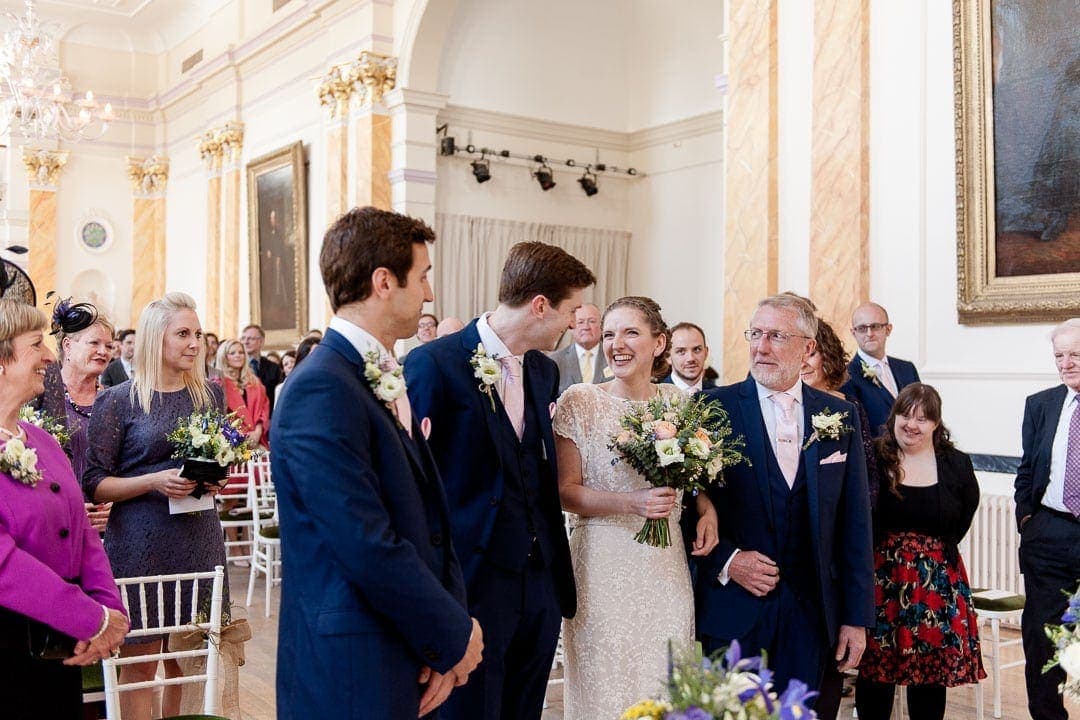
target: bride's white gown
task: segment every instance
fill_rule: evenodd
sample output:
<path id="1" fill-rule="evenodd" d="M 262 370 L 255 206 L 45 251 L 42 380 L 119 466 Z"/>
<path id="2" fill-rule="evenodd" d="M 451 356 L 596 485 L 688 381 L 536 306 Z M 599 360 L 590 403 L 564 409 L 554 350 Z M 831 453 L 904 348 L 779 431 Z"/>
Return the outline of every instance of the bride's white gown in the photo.
<path id="1" fill-rule="evenodd" d="M 565 669 L 564 720 L 617 720 L 624 710 L 641 699 L 663 693 L 667 676 L 669 639 L 679 651 L 692 642 L 694 631 L 693 598 L 686 556 L 679 528 L 680 503 L 669 518 L 672 546 L 662 549 L 637 543 L 633 538 L 645 521 L 638 515 L 587 517 L 571 515 L 570 549 L 578 596 L 577 614 L 564 622 Z M 599 490 L 626 492 L 650 487 L 643 477 L 616 456 L 607 446 L 619 429 L 619 418 L 627 412 L 628 401 L 613 396 L 596 385 L 580 384 L 569 387 L 559 400 L 553 424 L 556 433 L 573 441 L 581 454 L 584 486 Z M 664 396 L 682 393 L 674 385 L 658 385 Z"/>

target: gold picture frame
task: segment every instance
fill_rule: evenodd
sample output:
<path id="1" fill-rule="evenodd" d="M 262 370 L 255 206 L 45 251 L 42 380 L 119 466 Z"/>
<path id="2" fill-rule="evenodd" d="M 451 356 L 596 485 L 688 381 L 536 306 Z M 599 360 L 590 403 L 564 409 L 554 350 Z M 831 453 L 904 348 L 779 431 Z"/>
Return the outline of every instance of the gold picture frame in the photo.
<path id="1" fill-rule="evenodd" d="M 1027 110 L 1012 112 L 1004 100 L 1012 97 L 1007 91 L 1021 85 L 1015 79 L 1003 86 L 1009 71 L 1017 74 L 1015 58 L 1052 57 L 1053 50 L 1017 42 L 1021 34 L 1009 35 L 1009 23 L 994 28 L 996 0 L 954 0 L 953 4 L 956 160 L 957 265 L 958 316 L 962 324 L 1053 322 L 1080 314 L 1080 273 L 1070 258 L 1068 263 L 1059 262 L 1065 246 L 1050 244 L 1058 239 L 1080 243 L 1071 229 L 1064 239 L 1054 233 L 1054 224 L 1044 219 L 1041 224 L 1017 222 L 1013 207 L 1053 202 L 1056 195 L 1040 196 L 1039 173 L 1045 171 L 1047 140 L 1053 126 L 1041 137 L 1033 130 L 1022 138 L 1010 134 L 1018 124 L 1014 118 Z M 1027 11 L 1032 14 L 1052 12 L 1057 2 L 1013 5 L 1000 9 L 1010 21 Z M 1032 177 L 1023 191 L 1009 192 L 1019 186 L 1018 147 L 1026 150 L 1025 165 Z M 1021 70 L 1044 81 L 1049 89 L 1063 84 L 1040 66 Z M 999 122 L 1001 157 L 995 158 L 995 118 L 1007 118 L 1009 123 Z M 1045 94 L 1050 113 L 1060 99 L 1052 92 Z M 1067 222 L 1071 210 L 1053 207 L 1060 221 L 1062 211 Z M 1062 17 L 1061 27 L 1075 33 L 1075 26 Z M 1048 106 L 1036 108 L 1046 117 Z M 995 112 L 994 101 L 1004 103 Z M 1046 16 L 1037 19 L 1047 26 Z M 1037 211 L 1026 210 L 1029 218 Z M 1046 215 L 1045 207 L 1036 212 Z"/>
<path id="2" fill-rule="evenodd" d="M 308 323 L 307 262 L 308 253 L 305 168 L 303 143 L 298 142 L 255 159 L 247 165 L 247 181 L 251 319 L 264 328 L 267 348 L 292 347 L 304 333 Z"/>

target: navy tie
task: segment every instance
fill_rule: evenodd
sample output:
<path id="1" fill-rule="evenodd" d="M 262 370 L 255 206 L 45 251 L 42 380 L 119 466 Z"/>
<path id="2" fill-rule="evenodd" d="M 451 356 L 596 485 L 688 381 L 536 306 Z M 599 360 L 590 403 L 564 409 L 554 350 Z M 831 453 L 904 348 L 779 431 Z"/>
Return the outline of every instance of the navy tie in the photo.
<path id="1" fill-rule="evenodd" d="M 259 361 L 255 359 L 249 359 L 249 364 L 251 368 L 252 372 L 258 375 L 259 367 Z"/>

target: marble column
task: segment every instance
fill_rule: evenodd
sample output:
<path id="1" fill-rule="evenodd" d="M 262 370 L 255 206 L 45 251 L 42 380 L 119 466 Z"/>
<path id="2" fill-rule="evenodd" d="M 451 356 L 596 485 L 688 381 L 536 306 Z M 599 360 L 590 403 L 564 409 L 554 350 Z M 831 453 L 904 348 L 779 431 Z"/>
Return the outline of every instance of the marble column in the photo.
<path id="1" fill-rule="evenodd" d="M 199 146 L 199 151 L 207 172 L 207 229 L 205 275 L 205 303 L 200 314 L 204 330 L 217 333 L 221 322 L 221 181 L 222 147 L 215 130 L 207 130 Z"/>
<path id="2" fill-rule="evenodd" d="M 218 135 L 222 149 L 222 195 L 223 217 L 221 279 L 221 319 L 219 329 L 222 337 L 237 338 L 239 334 L 238 320 L 239 302 L 240 248 L 240 214 L 241 210 L 240 191 L 241 154 L 244 134 L 243 123 L 229 121 Z"/>
<path id="3" fill-rule="evenodd" d="M 869 0 L 815 0 L 811 164 L 810 285 L 810 295 L 818 306 L 820 315 L 838 330 L 847 327 L 854 308 L 869 297 Z"/>
<path id="4" fill-rule="evenodd" d="M 384 102 L 384 96 L 396 86 L 397 59 L 363 50 L 351 71 L 354 78 L 353 111 L 350 124 L 352 154 L 355 160 L 355 172 L 351 206 L 372 206 L 386 210 L 391 210 L 391 197 L 389 173 L 391 168 L 391 120 Z"/>
<path id="5" fill-rule="evenodd" d="M 68 159 L 68 152 L 24 147 L 22 160 L 28 175 L 28 182 L 30 191 L 28 231 L 28 272 L 37 292 L 38 306 L 45 311 L 46 293 L 57 289 L 56 265 L 57 261 L 57 234 L 56 195 L 61 172 Z"/>
<path id="6" fill-rule="evenodd" d="M 133 195 L 132 296 L 130 326 L 135 327 L 146 304 L 165 295 L 165 197 L 169 168 L 169 160 L 157 155 L 147 158 L 127 156 L 128 175 Z"/>
<path id="7" fill-rule="evenodd" d="M 316 89 L 320 103 L 326 111 L 326 166 L 327 170 L 326 201 L 326 221 L 328 226 L 348 208 L 348 138 L 347 127 L 350 102 L 354 89 L 355 80 L 347 63 L 330 69 Z"/>
<path id="8" fill-rule="evenodd" d="M 777 52 L 777 0 L 729 0 L 729 81 L 725 159 L 725 213 L 723 379 L 730 383 L 744 378 L 749 367 L 748 350 L 743 335 L 758 300 L 777 291 L 779 227 L 778 223 L 777 106 L 778 57 Z"/>

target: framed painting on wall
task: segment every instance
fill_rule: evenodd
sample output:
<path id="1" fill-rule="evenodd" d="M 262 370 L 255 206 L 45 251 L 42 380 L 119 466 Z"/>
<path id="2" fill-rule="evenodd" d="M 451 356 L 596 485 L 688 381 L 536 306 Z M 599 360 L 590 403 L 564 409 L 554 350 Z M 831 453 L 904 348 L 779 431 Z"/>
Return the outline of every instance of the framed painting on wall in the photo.
<path id="1" fill-rule="evenodd" d="M 954 50 L 958 259 L 958 312 L 961 323 L 1020 322 L 1053 322 L 1080 314 L 1080 35 L 1076 30 L 1076 0 L 954 0 Z"/>
<path id="2" fill-rule="evenodd" d="M 307 288 L 307 229 L 305 173 L 303 145 L 299 142 L 258 158 L 247 164 L 248 224 L 249 239 L 251 318 L 264 328 L 267 348 L 293 346 L 305 331 L 308 319 Z"/>

